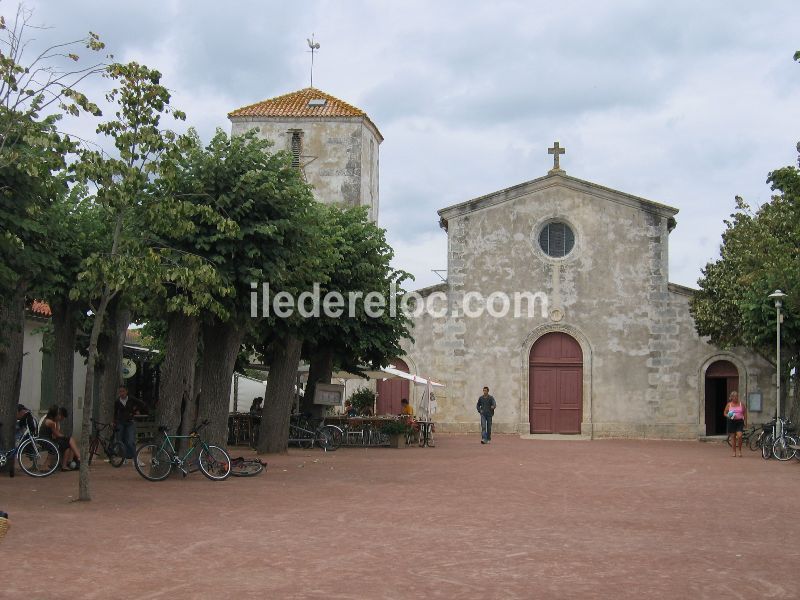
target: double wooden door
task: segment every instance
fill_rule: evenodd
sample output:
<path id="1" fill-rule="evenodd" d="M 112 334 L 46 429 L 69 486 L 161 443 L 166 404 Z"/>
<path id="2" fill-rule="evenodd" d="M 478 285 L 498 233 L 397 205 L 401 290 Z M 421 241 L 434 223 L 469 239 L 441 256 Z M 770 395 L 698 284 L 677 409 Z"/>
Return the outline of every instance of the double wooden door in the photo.
<path id="1" fill-rule="evenodd" d="M 581 430 L 582 414 L 582 351 L 577 341 L 566 333 L 554 332 L 542 336 L 531 349 L 529 365 L 529 412 L 531 433 L 539 433 L 579 434 Z"/>

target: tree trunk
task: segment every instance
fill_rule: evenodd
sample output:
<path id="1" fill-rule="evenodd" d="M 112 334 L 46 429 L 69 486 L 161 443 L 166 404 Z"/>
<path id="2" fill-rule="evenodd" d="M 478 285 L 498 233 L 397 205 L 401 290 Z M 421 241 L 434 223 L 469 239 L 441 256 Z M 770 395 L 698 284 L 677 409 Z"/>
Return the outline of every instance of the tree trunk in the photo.
<path id="1" fill-rule="evenodd" d="M 84 402 L 82 418 L 82 433 L 80 441 L 80 452 L 82 457 L 79 474 L 79 500 L 86 501 L 91 500 L 90 482 L 88 460 L 90 435 L 86 434 L 91 431 L 91 422 L 94 397 L 93 393 L 98 341 L 103 327 L 104 319 L 111 294 L 106 290 L 102 296 L 98 309 L 94 316 L 88 349 L 87 368 L 84 392 Z"/>
<path id="2" fill-rule="evenodd" d="M 98 370 L 101 374 L 99 394 L 99 421 L 109 424 L 113 419 L 113 411 L 114 403 L 117 397 L 118 387 L 124 383 L 121 372 L 121 363 L 124 352 L 124 346 L 131 317 L 130 309 L 125 307 L 117 301 L 109 310 L 108 329 L 110 336 L 105 339 L 100 349 L 103 367 Z"/>
<path id="3" fill-rule="evenodd" d="M 202 390 L 198 420 L 208 419 L 210 423 L 203 431 L 203 438 L 209 443 L 223 447 L 227 446 L 228 415 L 232 378 L 236 360 L 244 334 L 244 328 L 231 323 L 221 323 L 217 321 L 203 328 L 203 342 L 204 346 Z"/>
<path id="4" fill-rule="evenodd" d="M 169 314 L 168 320 L 164 360 L 160 369 L 159 400 L 156 410 L 156 423 L 168 427 L 171 433 L 178 433 L 183 411 L 194 397 L 193 390 L 199 331 L 198 319 L 179 312 Z"/>
<path id="5" fill-rule="evenodd" d="M 19 402 L 23 356 L 25 312 L 25 299 L 26 285 L 21 283 L 8 296 L 4 297 L 0 306 L 0 421 L 2 425 L 0 436 L 6 447 L 11 447 L 14 441 L 14 425 L 17 403 Z"/>
<path id="6" fill-rule="evenodd" d="M 328 348 L 319 348 L 312 354 L 309 367 L 309 374 L 304 396 L 301 400 L 301 412 L 311 414 L 315 417 L 320 417 L 326 407 L 313 404 L 314 398 L 315 388 L 317 383 L 330 383 L 333 369 L 333 352 Z"/>
<path id="7" fill-rule="evenodd" d="M 266 388 L 263 413 L 258 443 L 258 453 L 286 453 L 288 448 L 289 423 L 295 391 L 295 386 L 302 348 L 302 340 L 290 335 L 284 346 L 276 344 L 273 360 L 270 365 L 269 375 Z"/>
<path id="8" fill-rule="evenodd" d="M 195 364 L 192 392 L 193 394 L 189 401 L 182 409 L 180 435 L 187 435 L 198 425 L 197 418 L 199 411 L 199 402 L 202 392 L 203 365 L 204 363 L 202 357 L 199 357 Z"/>
<path id="9" fill-rule="evenodd" d="M 59 298 L 51 304 L 52 320 L 54 331 L 53 361 L 54 367 L 54 404 L 68 408 L 68 417 L 62 427 L 68 435 L 72 435 L 74 424 L 73 375 L 74 371 L 75 339 L 77 332 L 77 315 L 78 305 L 67 298 Z"/>

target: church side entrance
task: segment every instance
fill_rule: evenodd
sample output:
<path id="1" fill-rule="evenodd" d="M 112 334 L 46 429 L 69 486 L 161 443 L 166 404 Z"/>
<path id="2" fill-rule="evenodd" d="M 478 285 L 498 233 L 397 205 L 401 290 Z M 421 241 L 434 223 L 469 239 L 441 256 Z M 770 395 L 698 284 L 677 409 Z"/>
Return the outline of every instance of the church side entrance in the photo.
<path id="1" fill-rule="evenodd" d="M 554 332 L 546 334 L 537 340 L 531 350 L 529 360 L 529 414 L 532 433 L 580 434 L 582 417 L 582 376 L 583 358 L 580 346 L 576 340 L 565 333 Z"/>
<path id="2" fill-rule="evenodd" d="M 738 391 L 739 381 L 738 369 L 731 361 L 721 360 L 713 363 L 707 369 L 705 377 L 705 411 L 706 435 L 721 435 L 726 433 L 726 420 L 723 413 L 728 397 L 732 391 Z"/>
<path id="3" fill-rule="evenodd" d="M 389 414 L 398 415 L 401 411 L 401 400 L 406 397 L 411 403 L 412 399 L 409 396 L 409 380 L 396 378 L 395 379 L 379 380 L 376 387 L 377 397 L 376 402 L 378 415 Z M 389 362 L 398 370 L 406 373 L 410 372 L 408 365 L 403 361 L 399 359 L 394 359 Z"/>

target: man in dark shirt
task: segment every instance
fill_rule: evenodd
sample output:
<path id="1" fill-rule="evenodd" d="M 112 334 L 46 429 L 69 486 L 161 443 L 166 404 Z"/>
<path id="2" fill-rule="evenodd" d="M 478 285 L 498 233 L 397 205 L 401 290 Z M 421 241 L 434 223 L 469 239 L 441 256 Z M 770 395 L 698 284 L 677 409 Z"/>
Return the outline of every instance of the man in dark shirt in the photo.
<path id="1" fill-rule="evenodd" d="M 489 394 L 489 387 L 483 387 L 483 395 L 479 397 L 476 407 L 481 417 L 481 432 L 482 436 L 481 443 L 486 444 L 490 443 L 491 439 L 491 432 L 492 420 L 496 405 L 494 397 Z"/>
<path id="2" fill-rule="evenodd" d="M 146 410 L 145 405 L 140 401 L 130 397 L 125 386 L 118 387 L 118 397 L 115 402 L 114 407 L 114 425 L 118 432 L 118 437 L 125 449 L 125 454 L 126 458 L 134 459 L 135 454 L 135 442 L 136 436 L 134 415 L 141 411 Z"/>

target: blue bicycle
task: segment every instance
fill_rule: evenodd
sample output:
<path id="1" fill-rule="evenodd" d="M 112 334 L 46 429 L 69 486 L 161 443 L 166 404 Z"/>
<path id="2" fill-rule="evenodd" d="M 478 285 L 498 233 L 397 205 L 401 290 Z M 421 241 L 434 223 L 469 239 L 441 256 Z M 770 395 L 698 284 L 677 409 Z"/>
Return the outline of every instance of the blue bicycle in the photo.
<path id="1" fill-rule="evenodd" d="M 37 429 L 35 420 L 31 414 L 27 413 L 23 419 L 25 431 L 17 444 L 9 450 L 0 450 L 0 470 L 9 464 L 9 473 L 13 476 L 15 459 L 19 460 L 19 465 L 25 473 L 33 477 L 47 477 L 56 471 L 60 464 L 60 453 L 56 445 L 49 440 L 35 436 Z"/>

